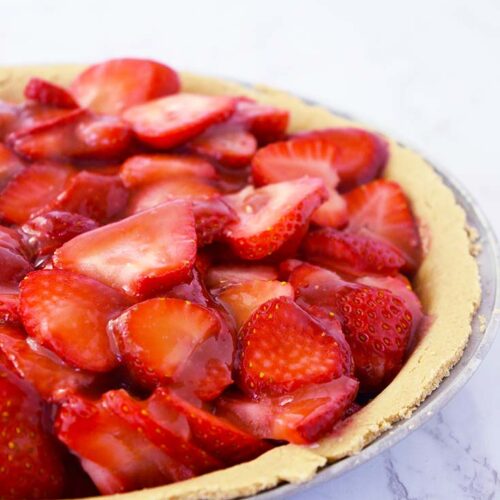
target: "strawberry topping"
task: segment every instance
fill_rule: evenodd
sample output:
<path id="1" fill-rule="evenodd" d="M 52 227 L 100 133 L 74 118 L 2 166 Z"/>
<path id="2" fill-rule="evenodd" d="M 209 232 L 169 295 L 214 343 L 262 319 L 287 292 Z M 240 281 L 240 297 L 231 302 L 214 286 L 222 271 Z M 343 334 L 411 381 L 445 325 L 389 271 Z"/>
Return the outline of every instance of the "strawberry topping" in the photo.
<path id="1" fill-rule="evenodd" d="M 42 105 L 51 106 L 62 108 L 73 109 L 78 107 L 78 105 L 73 97 L 66 89 L 48 81 L 38 78 L 31 78 L 28 82 L 24 90 L 24 94 L 27 99 L 30 99 Z"/>

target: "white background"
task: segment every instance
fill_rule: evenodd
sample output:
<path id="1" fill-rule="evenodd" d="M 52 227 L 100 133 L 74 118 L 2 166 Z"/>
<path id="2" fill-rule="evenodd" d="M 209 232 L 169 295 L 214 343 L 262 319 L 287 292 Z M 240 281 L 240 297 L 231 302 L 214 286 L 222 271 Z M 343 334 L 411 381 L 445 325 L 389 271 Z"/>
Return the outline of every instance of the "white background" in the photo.
<path id="1" fill-rule="evenodd" d="M 92 62 L 115 56 L 142 56 L 160 59 L 177 68 L 270 84 L 314 99 L 339 110 L 344 110 L 415 147 L 437 164 L 449 169 L 473 194 L 500 233 L 500 96 L 500 0 L 428 0 L 411 2 L 394 0 L 288 1 L 257 0 L 97 1 L 0 0 L 0 64 L 71 62 Z M 345 476 L 311 491 L 300 498 L 375 499 L 437 498 L 480 499 L 499 497 L 500 443 L 499 419 L 500 413 L 499 369 L 500 342 L 496 342 L 486 361 L 468 385 L 438 416 L 397 446 Z"/>

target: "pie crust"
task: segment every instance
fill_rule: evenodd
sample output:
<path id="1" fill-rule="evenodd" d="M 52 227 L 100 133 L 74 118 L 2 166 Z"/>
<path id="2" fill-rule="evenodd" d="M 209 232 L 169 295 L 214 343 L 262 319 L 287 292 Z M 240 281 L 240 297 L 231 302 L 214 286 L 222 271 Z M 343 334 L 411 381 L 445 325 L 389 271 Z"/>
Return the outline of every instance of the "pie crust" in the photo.
<path id="1" fill-rule="evenodd" d="M 251 495 L 285 482 L 296 483 L 307 481 L 325 464 L 357 453 L 399 420 L 409 418 L 414 410 L 439 384 L 461 357 L 471 332 L 471 320 L 480 301 L 481 291 L 477 264 L 472 254 L 464 210 L 457 204 L 452 192 L 433 169 L 421 156 L 390 139 L 390 160 L 384 175 L 400 184 L 412 203 L 426 248 L 426 256 L 414 280 L 414 285 L 430 321 L 429 326 L 399 374 L 385 390 L 359 412 L 350 417 L 340 429 L 313 447 L 289 445 L 273 449 L 253 461 L 170 485 L 119 495 L 120 499 L 229 498 Z M 250 88 L 228 81 L 186 73 L 181 73 L 183 91 L 213 94 L 246 95 L 259 101 L 288 109 L 291 113 L 290 132 L 325 127 L 359 125 L 319 107 L 310 105 L 286 93 L 262 86 Z M 78 65 L 53 66 L 29 66 L 0 68 L 0 99 L 21 101 L 24 86 L 29 77 L 36 76 L 67 85 L 83 67 Z"/>

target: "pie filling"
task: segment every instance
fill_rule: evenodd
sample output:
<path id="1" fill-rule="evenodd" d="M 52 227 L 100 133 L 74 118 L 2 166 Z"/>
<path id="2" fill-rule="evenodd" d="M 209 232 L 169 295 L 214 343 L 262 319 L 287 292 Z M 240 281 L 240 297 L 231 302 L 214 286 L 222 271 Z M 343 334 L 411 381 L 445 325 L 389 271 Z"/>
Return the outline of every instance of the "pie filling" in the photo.
<path id="1" fill-rule="evenodd" d="M 380 178 L 390 154 L 385 138 L 360 128 L 333 128 L 288 134 L 289 112 L 240 96 L 215 96 L 182 92 L 176 71 L 151 60 L 119 59 L 97 64 L 79 74 L 68 89 L 35 77 L 26 84 L 24 104 L 0 102 L 0 498 L 57 498 L 119 493 L 180 481 L 254 459 L 274 447 L 287 443 L 311 444 L 329 435 L 388 385 L 403 366 L 425 316 L 410 283 L 423 258 L 420 234 L 408 199 L 398 183 Z"/>

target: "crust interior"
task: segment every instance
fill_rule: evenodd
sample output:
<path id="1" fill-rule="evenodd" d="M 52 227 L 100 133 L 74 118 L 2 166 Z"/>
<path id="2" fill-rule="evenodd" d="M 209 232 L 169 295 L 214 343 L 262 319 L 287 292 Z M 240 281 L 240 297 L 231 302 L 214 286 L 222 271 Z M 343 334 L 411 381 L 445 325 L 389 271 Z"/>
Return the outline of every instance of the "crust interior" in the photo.
<path id="1" fill-rule="evenodd" d="M 415 409 L 439 384 L 461 357 L 471 332 L 471 321 L 480 301 L 481 291 L 478 266 L 471 249 L 464 211 L 457 203 L 451 190 L 444 184 L 442 179 L 422 157 L 388 138 L 390 145 L 390 160 L 384 176 L 399 183 L 411 201 L 413 209 L 419 221 L 423 239 L 428 243 L 426 256 L 414 280 L 414 285 L 426 312 L 432 322 L 399 374 L 384 391 L 360 411 L 349 418 L 341 428 L 313 447 L 289 445 L 274 449 L 253 461 L 171 485 L 114 496 L 129 499 L 151 499 L 232 498 L 251 495 L 273 487 L 283 482 L 299 483 L 311 479 L 317 470 L 326 464 L 357 453 L 399 420 L 409 418 Z M 233 82 L 186 73 L 181 73 L 183 91 L 214 94 L 246 95 L 259 101 L 288 109 L 291 113 L 290 132 L 326 127 L 360 125 L 320 107 L 310 105 L 289 94 L 263 86 L 249 88 Z M 85 67 L 80 65 L 30 66 L 0 68 L 0 99 L 20 101 L 25 83 L 33 75 L 66 85 Z"/>

